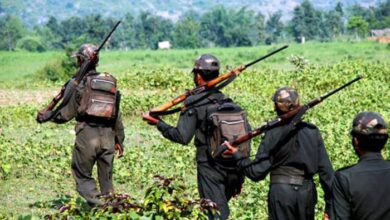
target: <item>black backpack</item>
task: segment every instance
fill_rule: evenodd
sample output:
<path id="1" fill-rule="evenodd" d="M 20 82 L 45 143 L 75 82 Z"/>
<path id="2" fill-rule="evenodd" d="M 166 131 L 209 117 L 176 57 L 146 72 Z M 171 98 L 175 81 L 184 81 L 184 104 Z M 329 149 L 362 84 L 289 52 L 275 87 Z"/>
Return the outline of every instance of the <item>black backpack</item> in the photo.
<path id="1" fill-rule="evenodd" d="M 216 161 L 224 163 L 234 162 L 232 156 L 228 155 L 223 155 L 217 156 L 213 154 L 220 148 L 222 143 L 226 140 L 232 142 L 239 137 L 246 134 L 250 131 L 250 126 L 247 119 L 247 115 L 245 111 L 239 106 L 235 104 L 232 100 L 227 98 L 222 100 L 212 100 L 213 104 L 207 108 L 207 136 L 208 152 L 211 157 Z M 248 141 L 236 146 L 241 153 L 245 157 L 249 157 L 250 153 L 250 141 Z"/>

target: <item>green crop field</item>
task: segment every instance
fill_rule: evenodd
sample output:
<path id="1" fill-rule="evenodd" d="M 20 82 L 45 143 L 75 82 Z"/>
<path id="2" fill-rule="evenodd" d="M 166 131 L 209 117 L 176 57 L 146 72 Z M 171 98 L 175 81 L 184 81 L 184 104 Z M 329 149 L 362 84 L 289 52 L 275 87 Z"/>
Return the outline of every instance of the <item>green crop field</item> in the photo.
<path id="1" fill-rule="evenodd" d="M 306 102 L 350 80 L 358 75 L 365 75 L 364 79 L 331 97 L 307 113 L 304 120 L 315 123 L 321 131 L 331 160 L 335 170 L 358 161 L 350 144 L 349 131 L 353 117 L 360 111 L 378 111 L 390 122 L 390 46 L 371 42 L 345 43 L 308 43 L 304 45 L 293 44 L 286 50 L 248 69 L 223 91 L 247 110 L 252 127 L 256 127 L 266 120 L 275 118 L 271 97 L 276 88 L 287 85 L 296 88 L 301 95 L 301 101 Z M 58 204 L 69 203 L 76 207 L 80 204 L 70 170 L 70 163 L 74 137 L 73 122 L 63 125 L 47 124 L 36 124 L 35 119 L 36 112 L 47 104 L 63 82 L 52 83 L 47 81 L 38 81 L 35 73 L 48 63 L 55 62 L 61 57 L 63 52 L 34 53 L 18 52 L 0 52 L 0 218 L 41 218 L 58 212 Z M 124 157 L 115 161 L 114 182 L 117 192 L 127 193 L 137 201 L 144 201 L 144 195 L 153 183 L 153 176 L 157 174 L 174 178 L 185 186 L 184 197 L 197 200 L 195 150 L 192 143 L 187 146 L 182 146 L 164 139 L 156 129 L 142 121 L 141 116 L 142 112 L 163 103 L 189 88 L 193 87 L 192 76 L 188 74 L 195 58 L 202 53 L 212 53 L 219 57 L 225 70 L 250 61 L 282 45 L 247 48 L 209 49 L 158 51 L 117 51 L 101 53 L 99 70 L 115 73 L 119 81 L 119 89 L 124 91 L 121 106 L 124 117 L 126 139 Z M 231 219 L 267 219 L 267 196 L 269 179 L 258 183 L 246 180 L 241 195 L 231 200 Z M 323 193 L 316 177 L 318 193 L 317 219 L 321 219 L 324 207 Z M 178 115 L 163 117 L 168 123 L 175 124 Z M 261 138 L 255 138 L 252 143 L 254 153 L 257 149 Z M 383 154 L 385 158 L 390 159 L 389 142 Z M 304 56 L 305 61 L 296 56 Z"/>

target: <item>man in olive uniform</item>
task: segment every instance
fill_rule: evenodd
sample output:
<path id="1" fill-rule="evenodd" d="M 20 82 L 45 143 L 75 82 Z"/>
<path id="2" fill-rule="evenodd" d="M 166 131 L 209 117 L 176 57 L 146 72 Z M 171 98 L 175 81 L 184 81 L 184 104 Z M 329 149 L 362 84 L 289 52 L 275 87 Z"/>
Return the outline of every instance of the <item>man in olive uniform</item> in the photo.
<path id="1" fill-rule="evenodd" d="M 317 199 L 316 187 L 313 181 L 313 175 L 319 173 L 320 182 L 325 195 L 326 207 L 325 213 L 326 219 L 330 212 L 331 186 L 333 170 L 321 136 L 319 130 L 315 125 L 301 121 L 302 114 L 298 113 L 291 121 L 267 131 L 260 145 L 254 161 L 243 157 L 234 147 L 226 143 L 229 149 L 226 153 L 232 154 L 237 161 L 239 167 L 243 169 L 245 175 L 254 181 L 259 181 L 264 179 L 270 171 L 270 188 L 268 202 L 269 219 L 277 220 L 297 220 L 314 219 L 314 212 Z M 299 106 L 299 95 L 295 90 L 288 87 L 282 87 L 276 91 L 272 98 L 276 113 L 280 116 Z"/>
<path id="2" fill-rule="evenodd" d="M 388 126 L 382 116 L 375 112 L 362 112 L 357 115 L 353 121 L 351 134 L 352 136 L 352 143 L 355 152 L 358 156 L 359 160 L 357 164 L 336 171 L 334 181 L 332 188 L 333 195 L 332 204 L 332 219 L 341 220 L 379 220 L 390 219 L 390 161 L 384 160 L 380 152 L 384 147 L 388 139 Z"/>
<path id="3" fill-rule="evenodd" d="M 176 128 L 167 124 L 158 118 L 153 118 L 147 112 L 143 117 L 150 124 L 155 125 L 165 138 L 180 144 L 187 145 L 195 134 L 195 139 L 197 168 L 198 190 L 201 198 L 209 199 L 217 204 L 220 214 L 219 216 L 209 216 L 210 219 L 218 218 L 219 219 L 227 219 L 230 213 L 228 205 L 228 201 L 235 195 L 239 193 L 242 184 L 244 180 L 244 176 L 236 170 L 227 170 L 219 166 L 211 157 L 208 151 L 207 140 L 209 135 L 206 130 L 208 126 L 207 111 L 212 105 L 227 98 L 224 94 L 217 90 L 212 90 L 212 94 L 205 99 L 195 104 L 197 105 L 181 112 Z M 208 81 L 217 78 L 219 74 L 220 64 L 217 58 L 208 54 L 204 54 L 197 59 L 192 72 L 194 77 L 194 81 L 196 85 L 201 85 Z M 203 94 L 190 96 L 185 102 L 186 105 L 200 98 Z"/>
<path id="4" fill-rule="evenodd" d="M 81 113 L 80 106 L 86 91 L 86 79 L 89 77 L 100 76 L 96 69 L 98 58 L 94 64 L 90 65 L 84 78 L 73 92 L 71 86 L 76 82 L 74 78 L 69 81 L 66 86 L 64 97 L 70 96 L 69 102 L 64 105 L 59 111 L 42 113 L 38 114 L 38 122 L 46 121 L 46 118 L 54 114 L 50 120 L 55 123 L 64 123 L 76 118 L 77 122 L 75 128 L 76 137 L 75 144 L 72 155 L 72 173 L 76 183 L 77 190 L 87 201 L 89 205 L 93 206 L 102 204 L 98 197 L 113 192 L 112 175 L 115 150 L 119 150 L 119 156 L 122 156 L 123 152 L 124 130 L 119 109 L 119 103 L 116 103 L 118 109 L 116 113 L 115 117 L 109 119 L 90 116 L 85 113 Z M 91 59 L 92 55 L 98 48 L 91 44 L 85 44 L 73 55 L 77 58 L 77 62 L 79 66 Z M 100 191 L 97 189 L 96 182 L 92 176 L 92 170 L 95 163 L 97 163 L 98 178 Z M 91 101 L 100 101 L 96 99 Z"/>

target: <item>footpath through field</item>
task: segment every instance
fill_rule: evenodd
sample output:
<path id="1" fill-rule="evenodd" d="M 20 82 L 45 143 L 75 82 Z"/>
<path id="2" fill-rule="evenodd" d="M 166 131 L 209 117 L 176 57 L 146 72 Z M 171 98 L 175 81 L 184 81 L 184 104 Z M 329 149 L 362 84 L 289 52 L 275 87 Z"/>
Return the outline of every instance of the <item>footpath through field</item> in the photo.
<path id="1" fill-rule="evenodd" d="M 50 88 L 46 89 L 30 89 L 32 90 L 24 89 L 0 89 L 0 106 L 13 106 L 21 104 L 39 104 L 46 103 L 50 102 L 53 97 L 58 94 L 60 88 Z M 157 91 L 147 90 L 137 91 L 125 89 L 121 89 L 122 96 L 124 96 L 136 93 L 142 93 L 143 95 L 148 94 L 157 94 L 162 91 Z"/>
<path id="2" fill-rule="evenodd" d="M 16 89 L 0 89 L 0 106 L 12 106 L 20 104 L 35 103 L 35 104 L 40 103 L 48 102 L 48 100 L 55 96 L 58 91 L 59 90 L 49 89 L 38 89 L 34 90 Z"/>

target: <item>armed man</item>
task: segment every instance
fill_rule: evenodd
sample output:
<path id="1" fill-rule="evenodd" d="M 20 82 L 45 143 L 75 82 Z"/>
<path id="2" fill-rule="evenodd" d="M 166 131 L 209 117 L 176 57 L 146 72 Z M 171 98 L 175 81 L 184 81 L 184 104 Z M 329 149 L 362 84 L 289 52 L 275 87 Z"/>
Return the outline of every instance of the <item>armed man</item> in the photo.
<path id="1" fill-rule="evenodd" d="M 152 117 L 150 112 L 144 114 L 143 118 L 150 124 L 157 125 L 157 129 L 161 132 L 164 137 L 174 142 L 187 145 L 195 135 L 197 170 L 198 190 L 201 198 L 209 199 L 217 204 L 220 214 L 215 215 L 209 214 L 209 219 L 227 219 L 230 213 L 228 205 L 228 201 L 235 195 L 239 194 L 242 185 L 244 181 L 244 177 L 242 173 L 237 171 L 234 162 L 228 160 L 224 161 L 215 161 L 211 155 L 212 148 L 218 146 L 224 142 L 221 138 L 232 138 L 228 134 L 235 134 L 240 135 L 244 134 L 250 130 L 245 113 L 240 107 L 236 105 L 226 96 L 215 87 L 206 98 L 204 93 L 193 95 L 186 99 L 184 104 L 188 107 L 181 113 L 176 127 L 169 125 L 157 117 Z M 220 63 L 216 57 L 208 54 L 203 54 L 196 60 L 192 72 L 196 86 L 202 85 L 218 77 L 219 75 Z M 243 147 L 244 151 L 248 152 L 250 147 L 249 142 Z M 217 122 L 221 120 L 226 121 L 221 128 L 217 127 L 222 124 Z M 194 106 L 190 105 L 196 102 Z M 203 96 L 204 99 L 200 100 Z"/>
<path id="2" fill-rule="evenodd" d="M 72 155 L 72 174 L 75 180 L 77 190 L 87 201 L 90 206 L 95 206 L 103 204 L 99 197 L 113 192 L 112 174 L 115 149 L 119 151 L 119 157 L 123 155 L 124 130 L 119 109 L 119 93 L 116 86 L 116 79 L 108 73 L 100 73 L 96 71 L 99 59 L 96 53 L 98 48 L 91 44 L 83 44 L 74 55 L 77 59 L 77 63 L 79 67 L 88 63 L 85 75 L 78 85 L 76 81 L 76 77 L 72 78 L 66 85 L 64 95 L 64 99 L 59 108 L 54 111 L 42 111 L 38 113 L 37 121 L 41 123 L 49 120 L 55 123 L 65 123 L 75 118 L 77 122 L 75 128 L 76 139 Z M 92 176 L 92 170 L 95 163 L 97 164 L 98 177 L 100 192 L 97 188 L 96 182 Z"/>
<path id="3" fill-rule="evenodd" d="M 384 147 L 388 139 L 388 125 L 380 114 L 375 112 L 360 112 L 353 120 L 351 133 L 352 139 L 352 146 L 359 159 L 357 164 L 336 171 L 334 181 L 332 188 L 333 195 L 332 204 L 332 219 L 339 220 L 375 220 L 390 219 L 390 161 L 384 160 L 380 152 Z"/>
<path id="4" fill-rule="evenodd" d="M 313 175 L 319 172 L 319 177 L 322 188 L 324 191 L 326 204 L 325 217 L 327 219 L 330 212 L 331 196 L 331 187 L 333 170 L 321 136 L 319 130 L 315 125 L 300 120 L 305 111 L 303 111 L 281 125 L 266 131 L 264 138 L 260 145 L 254 161 L 242 156 L 240 152 L 233 146 L 226 142 L 228 149 L 224 154 L 232 154 L 237 161 L 238 166 L 242 169 L 247 177 L 254 181 L 259 181 L 264 179 L 270 171 L 270 188 L 268 202 L 269 219 L 278 220 L 290 220 L 295 219 L 299 220 L 314 219 L 314 212 L 317 199 L 316 187 L 313 181 Z M 282 87 L 277 90 L 273 96 L 274 108 L 278 116 L 284 115 L 300 106 L 299 95 L 295 90 L 288 87 Z"/>

